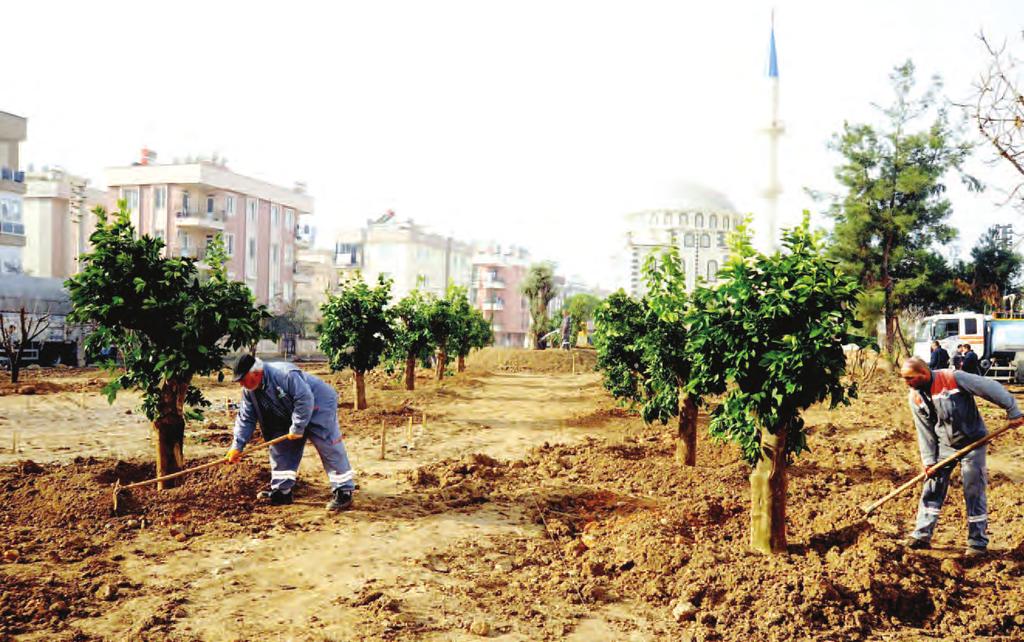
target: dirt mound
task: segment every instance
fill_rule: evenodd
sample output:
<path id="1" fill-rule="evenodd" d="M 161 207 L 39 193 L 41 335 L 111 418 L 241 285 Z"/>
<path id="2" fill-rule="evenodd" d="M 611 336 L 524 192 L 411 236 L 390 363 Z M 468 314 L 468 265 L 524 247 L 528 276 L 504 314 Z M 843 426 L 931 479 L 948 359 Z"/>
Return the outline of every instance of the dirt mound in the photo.
<path id="1" fill-rule="evenodd" d="M 556 350 L 536 350 L 490 347 L 471 353 L 467 359 L 467 370 L 482 372 L 521 372 L 544 373 L 571 373 L 575 364 L 575 373 L 593 372 L 596 362 L 596 352 L 582 349 L 570 351 Z"/>
<path id="2" fill-rule="evenodd" d="M 886 511 L 871 524 L 859 519 L 858 503 L 885 494 L 913 456 L 914 443 L 896 431 L 873 442 L 842 443 L 840 428 L 829 441 L 827 426 L 814 436 L 823 445 L 790 470 L 790 556 L 771 557 L 754 554 L 748 550 L 749 506 L 748 468 L 735 451 L 701 441 L 699 467 L 686 469 L 674 463 L 668 430 L 650 430 L 633 440 L 610 444 L 595 440 L 571 446 L 540 447 L 523 461 L 512 463 L 466 457 L 419 468 L 409 479 L 424 490 L 472 488 L 491 500 L 524 506 L 543 530 L 542 539 L 507 536 L 489 542 L 460 542 L 443 560 L 464 583 L 461 596 L 496 616 L 518 621 L 538 638 L 555 639 L 599 603 L 640 598 L 662 614 L 662 634 L 672 638 L 738 640 L 859 640 L 911 627 L 954 639 L 971 639 L 984 635 L 1007 641 L 1024 637 L 1024 597 L 1012 589 L 1024 575 L 1024 502 L 1011 484 L 994 482 L 989 505 L 999 512 L 1000 539 L 1012 547 L 982 562 L 964 562 L 952 551 L 908 552 L 898 542 L 913 516 L 914 497 L 904 499 L 897 510 Z M 946 528 L 962 538 L 963 508 L 951 500 L 944 511 Z M 875 460 L 874 468 L 853 470 L 850 463 Z M 847 466 L 835 466 L 846 455 Z M 508 586 L 499 595 L 494 586 Z"/>
<path id="3" fill-rule="evenodd" d="M 59 629 L 67 616 L 98 615 L 103 603 L 131 593 L 132 587 L 105 556 L 115 544 L 132 541 L 143 529 L 184 543 L 201 532 L 216 532 L 228 536 L 258 531 L 272 524 L 270 518 L 257 503 L 254 495 L 268 483 L 265 462 L 245 459 L 233 466 L 216 467 L 184 477 L 180 487 L 158 492 L 152 487 L 135 488 L 121 497 L 118 515 L 113 514 L 112 483 L 119 479 L 123 484 L 150 478 L 154 473 L 153 463 L 79 458 L 67 465 L 40 465 L 28 462 L 0 469 L 0 484 L 5 490 L 5 500 L 0 505 L 0 540 L 5 548 L 5 564 L 0 565 L 0 582 L 5 587 L 0 597 L 0 633 L 16 634 L 47 627 Z"/>

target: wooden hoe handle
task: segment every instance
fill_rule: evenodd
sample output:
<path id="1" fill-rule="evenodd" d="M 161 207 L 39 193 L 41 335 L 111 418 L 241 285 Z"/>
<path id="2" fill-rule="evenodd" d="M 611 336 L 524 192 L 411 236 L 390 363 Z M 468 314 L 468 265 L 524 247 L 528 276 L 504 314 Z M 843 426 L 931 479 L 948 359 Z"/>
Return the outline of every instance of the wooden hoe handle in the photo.
<path id="1" fill-rule="evenodd" d="M 932 466 L 933 472 L 957 460 L 971 451 L 981 446 L 986 444 L 1003 433 L 1011 429 L 1016 426 L 1007 425 L 984 437 L 964 447 L 952 455 Z M 869 515 L 881 506 L 915 485 L 927 476 L 922 472 L 877 501 L 863 508 L 866 515 Z"/>
<path id="2" fill-rule="evenodd" d="M 125 490 L 172 479 L 194 472 L 210 468 L 227 463 L 227 459 L 222 458 L 199 465 L 166 475 L 143 481 L 119 487 L 119 490 Z M 242 452 L 243 457 L 250 452 L 263 448 L 269 447 L 288 439 L 288 435 L 286 434 L 271 440 L 254 446 Z"/>

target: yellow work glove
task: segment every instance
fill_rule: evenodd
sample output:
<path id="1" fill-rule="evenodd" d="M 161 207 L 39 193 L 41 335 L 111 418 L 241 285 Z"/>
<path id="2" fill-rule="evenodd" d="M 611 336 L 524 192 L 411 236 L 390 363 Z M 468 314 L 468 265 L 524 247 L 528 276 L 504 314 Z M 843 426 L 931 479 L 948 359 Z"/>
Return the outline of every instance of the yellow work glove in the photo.
<path id="1" fill-rule="evenodd" d="M 233 448 L 229 450 L 225 458 L 227 462 L 232 464 L 236 463 L 240 460 L 242 456 L 242 452 Z"/>

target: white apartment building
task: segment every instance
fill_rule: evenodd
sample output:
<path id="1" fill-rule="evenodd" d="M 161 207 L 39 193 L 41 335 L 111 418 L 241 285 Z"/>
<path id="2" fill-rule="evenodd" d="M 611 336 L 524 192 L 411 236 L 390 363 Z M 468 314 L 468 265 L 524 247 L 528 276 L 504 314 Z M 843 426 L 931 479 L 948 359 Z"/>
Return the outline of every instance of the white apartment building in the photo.
<path id="1" fill-rule="evenodd" d="M 114 206 L 114 200 L 107 191 L 90 188 L 87 179 L 72 175 L 59 168 L 45 168 L 40 173 L 30 170 L 26 176 L 23 214 L 26 240 L 22 267 L 27 275 L 65 279 L 80 270 L 80 256 L 91 249 L 90 237 L 95 229 L 97 219 L 93 211 L 99 205 L 110 211 Z"/>
<path id="2" fill-rule="evenodd" d="M 109 168 L 106 175 L 109 188 L 118 199 L 126 199 L 139 232 L 163 238 L 171 255 L 192 257 L 202 262 L 206 255 L 208 245 L 217 234 L 222 234 L 229 257 L 228 270 L 230 278 L 245 282 L 254 293 L 256 300 L 276 310 L 294 301 L 294 266 L 296 255 L 296 229 L 299 218 L 313 211 L 313 200 L 301 182 L 288 188 L 232 172 L 222 163 L 206 160 L 168 164 L 153 164 L 154 153 L 144 150 L 142 162 L 126 167 Z"/>
<path id="3" fill-rule="evenodd" d="M 342 276 L 359 271 L 367 282 L 375 282 L 380 274 L 393 279 L 392 293 L 396 301 L 418 287 L 423 292 L 443 296 L 449 284 L 469 287 L 472 281 L 474 248 L 471 244 L 431 232 L 410 220 L 398 221 L 390 211 L 379 219 L 368 221 L 366 227 L 342 232 L 337 237 L 335 247 L 335 265 Z"/>
<path id="4" fill-rule="evenodd" d="M 26 243 L 26 237 L 23 216 L 23 196 L 25 192 L 24 173 L 20 169 L 20 144 L 26 139 L 27 129 L 27 119 L 0 111 L 0 274 L 20 274 L 23 270 L 23 249 Z"/>

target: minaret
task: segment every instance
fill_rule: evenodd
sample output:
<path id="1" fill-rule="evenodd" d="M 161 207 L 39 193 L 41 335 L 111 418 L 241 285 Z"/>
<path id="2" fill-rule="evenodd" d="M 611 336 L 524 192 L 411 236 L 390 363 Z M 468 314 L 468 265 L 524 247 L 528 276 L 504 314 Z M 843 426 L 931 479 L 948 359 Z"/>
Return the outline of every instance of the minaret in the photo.
<path id="1" fill-rule="evenodd" d="M 778 247 L 778 232 L 777 228 L 778 206 L 778 197 L 782 190 L 778 177 L 778 152 L 779 138 L 784 132 L 784 127 L 779 117 L 779 75 L 774 30 L 774 9 L 772 12 L 768 72 L 771 94 L 771 119 L 770 124 L 765 130 L 768 136 L 769 148 L 768 183 L 764 191 L 768 227 L 769 251 L 775 251 Z"/>

